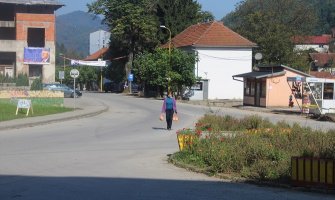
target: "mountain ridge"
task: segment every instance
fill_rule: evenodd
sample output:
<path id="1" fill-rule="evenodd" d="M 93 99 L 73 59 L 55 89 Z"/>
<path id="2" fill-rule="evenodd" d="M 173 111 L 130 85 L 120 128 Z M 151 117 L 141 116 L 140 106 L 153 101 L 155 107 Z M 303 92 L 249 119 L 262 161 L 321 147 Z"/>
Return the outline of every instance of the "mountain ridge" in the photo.
<path id="1" fill-rule="evenodd" d="M 89 37 L 90 33 L 100 30 L 108 30 L 107 26 L 103 24 L 101 18 L 92 14 L 87 13 L 83 11 L 73 11 L 73 12 L 57 16 L 56 17 L 56 41 L 59 45 L 63 44 L 66 49 L 76 51 L 80 55 L 84 56 L 84 57 L 88 56 L 89 52 Z"/>

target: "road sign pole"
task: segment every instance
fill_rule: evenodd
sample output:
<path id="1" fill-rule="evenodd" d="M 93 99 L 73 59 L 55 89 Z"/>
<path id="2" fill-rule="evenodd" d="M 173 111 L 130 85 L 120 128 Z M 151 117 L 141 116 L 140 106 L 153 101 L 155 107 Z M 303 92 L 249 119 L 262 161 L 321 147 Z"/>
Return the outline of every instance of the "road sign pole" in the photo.
<path id="1" fill-rule="evenodd" d="M 74 90 L 73 88 L 74 94 L 73 93 L 74 97 L 74 111 L 76 108 L 76 92 L 75 88 L 76 82 L 75 84 L 76 80 L 75 82 L 76 78 L 74 78 Z"/>
<path id="2" fill-rule="evenodd" d="M 76 79 L 79 75 L 80 74 L 78 70 L 77 69 L 73 69 L 70 71 L 70 75 L 73 79 L 74 78 L 73 92 L 74 104 L 74 111 L 76 107 L 75 105 L 76 101 L 75 103 L 76 99 L 76 86 L 75 88 L 76 84 L 75 81 Z"/>

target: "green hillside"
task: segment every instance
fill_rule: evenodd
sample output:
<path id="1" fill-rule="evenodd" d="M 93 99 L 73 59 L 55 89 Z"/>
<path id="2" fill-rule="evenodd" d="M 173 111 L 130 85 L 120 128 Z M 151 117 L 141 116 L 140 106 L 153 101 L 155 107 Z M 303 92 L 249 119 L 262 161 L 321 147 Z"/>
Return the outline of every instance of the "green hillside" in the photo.
<path id="1" fill-rule="evenodd" d="M 63 44 L 66 49 L 74 51 L 79 55 L 86 57 L 89 53 L 89 34 L 100 29 L 108 30 L 106 26 L 101 24 L 101 19 L 98 17 L 94 17 L 94 15 L 81 11 L 75 11 L 70 13 L 58 16 L 57 15 L 56 22 L 56 38 L 59 45 Z"/>

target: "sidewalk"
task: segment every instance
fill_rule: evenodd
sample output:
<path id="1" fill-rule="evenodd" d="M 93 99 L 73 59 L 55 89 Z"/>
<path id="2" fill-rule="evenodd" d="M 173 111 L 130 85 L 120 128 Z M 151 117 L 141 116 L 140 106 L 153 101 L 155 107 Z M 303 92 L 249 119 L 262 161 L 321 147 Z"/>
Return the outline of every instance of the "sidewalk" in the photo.
<path id="1" fill-rule="evenodd" d="M 242 100 L 215 100 L 203 101 L 199 100 L 197 101 L 179 101 L 182 103 L 205 106 L 213 108 L 218 107 L 235 108 L 235 109 L 251 111 L 263 113 L 267 113 L 293 115 L 303 115 L 300 110 L 297 106 L 292 108 L 286 107 L 271 107 L 267 108 L 263 107 L 248 106 L 244 106 Z"/>
<path id="2" fill-rule="evenodd" d="M 63 113 L 44 116 L 30 117 L 19 119 L 7 121 L 0 122 L 0 130 L 15 129 L 45 124 L 62 121 L 66 121 L 68 120 L 86 117 L 94 116 L 106 111 L 109 109 L 108 106 L 97 100 L 86 96 L 82 97 L 76 99 L 75 104 L 76 110 Z M 64 106 L 70 108 L 74 108 L 74 99 L 70 98 L 64 98 Z"/>

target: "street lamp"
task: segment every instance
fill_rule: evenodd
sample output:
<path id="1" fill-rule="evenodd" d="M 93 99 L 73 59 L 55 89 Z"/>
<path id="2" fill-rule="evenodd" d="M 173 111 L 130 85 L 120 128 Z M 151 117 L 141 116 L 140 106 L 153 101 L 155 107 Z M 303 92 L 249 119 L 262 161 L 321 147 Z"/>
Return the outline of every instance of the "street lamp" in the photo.
<path id="1" fill-rule="evenodd" d="M 171 65 L 171 30 L 167 27 L 164 25 L 160 25 L 160 28 L 167 29 L 169 32 L 169 65 Z M 168 76 L 167 80 L 168 78 L 168 93 L 170 89 L 170 87 L 169 89 L 170 85 L 170 80 L 171 80 Z"/>
<path id="2" fill-rule="evenodd" d="M 163 28 L 168 30 L 169 32 L 169 56 L 171 53 L 171 30 L 167 27 L 164 25 L 160 25 L 160 28 Z"/>
<path id="3" fill-rule="evenodd" d="M 316 64 L 314 63 L 318 62 L 318 60 L 314 60 L 310 62 L 308 73 L 310 76 L 310 72 L 312 67 L 312 63 Z"/>

